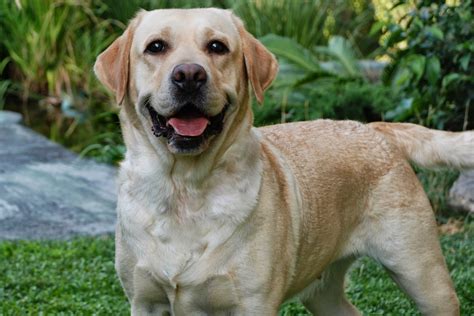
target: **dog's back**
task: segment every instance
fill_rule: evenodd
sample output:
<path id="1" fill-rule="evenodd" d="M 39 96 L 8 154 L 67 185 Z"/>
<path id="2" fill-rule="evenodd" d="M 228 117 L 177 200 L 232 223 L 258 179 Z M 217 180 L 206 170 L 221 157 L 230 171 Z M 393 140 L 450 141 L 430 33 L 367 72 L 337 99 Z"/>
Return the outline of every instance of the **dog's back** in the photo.
<path id="1" fill-rule="evenodd" d="M 265 140 L 277 149 L 285 159 L 295 175 L 305 201 L 311 201 L 308 208 L 321 210 L 329 208 L 327 203 L 345 203 L 352 204 L 351 197 L 357 199 L 365 193 L 357 190 L 366 190 L 392 169 L 394 165 L 406 162 L 402 152 L 383 136 L 367 125 L 352 121 L 316 120 L 312 121 L 274 125 L 260 128 Z M 333 205 L 339 209 L 344 205 Z"/>
<path id="2" fill-rule="evenodd" d="M 375 164 L 381 158 L 386 165 L 395 155 L 397 159 L 402 157 L 420 166 L 431 168 L 448 166 L 458 168 L 474 168 L 474 131 L 460 132 L 448 132 L 429 129 L 419 125 L 406 123 L 394 123 L 376 122 L 365 125 L 354 121 L 317 120 L 313 121 L 272 125 L 258 129 L 291 159 L 300 160 L 301 148 L 305 148 L 302 155 L 311 154 L 315 149 L 318 157 L 332 158 L 338 160 L 339 155 L 346 153 L 355 147 L 356 151 L 350 154 L 351 160 L 356 160 L 360 155 L 364 161 L 366 157 Z"/>

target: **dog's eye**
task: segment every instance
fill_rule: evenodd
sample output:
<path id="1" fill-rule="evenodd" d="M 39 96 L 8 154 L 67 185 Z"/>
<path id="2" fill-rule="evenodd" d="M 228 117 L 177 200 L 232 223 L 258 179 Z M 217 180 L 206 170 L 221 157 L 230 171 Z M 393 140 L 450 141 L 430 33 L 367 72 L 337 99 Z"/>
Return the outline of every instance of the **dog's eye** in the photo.
<path id="1" fill-rule="evenodd" d="M 216 41 L 211 41 L 208 45 L 208 49 L 210 53 L 220 54 L 219 55 L 225 54 L 230 51 L 229 50 L 226 45 L 219 41 L 215 40 Z"/>
<path id="2" fill-rule="evenodd" d="M 157 54 L 162 53 L 166 50 L 167 46 L 167 45 L 164 41 L 160 40 L 156 40 L 147 45 L 145 52 L 151 54 Z"/>

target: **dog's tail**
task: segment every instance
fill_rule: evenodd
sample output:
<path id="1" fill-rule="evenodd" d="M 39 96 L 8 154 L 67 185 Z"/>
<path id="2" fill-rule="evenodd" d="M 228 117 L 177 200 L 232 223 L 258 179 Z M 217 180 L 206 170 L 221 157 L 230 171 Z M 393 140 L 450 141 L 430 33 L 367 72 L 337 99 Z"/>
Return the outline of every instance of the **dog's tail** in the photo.
<path id="1" fill-rule="evenodd" d="M 474 131 L 456 132 L 449 132 L 429 129 L 419 125 L 404 123 L 392 123 L 377 122 L 368 124 L 369 126 L 382 133 L 388 140 L 399 148 L 405 155 L 407 159 L 420 166 L 430 168 L 448 166 L 460 169 L 469 169 L 474 168 Z"/>

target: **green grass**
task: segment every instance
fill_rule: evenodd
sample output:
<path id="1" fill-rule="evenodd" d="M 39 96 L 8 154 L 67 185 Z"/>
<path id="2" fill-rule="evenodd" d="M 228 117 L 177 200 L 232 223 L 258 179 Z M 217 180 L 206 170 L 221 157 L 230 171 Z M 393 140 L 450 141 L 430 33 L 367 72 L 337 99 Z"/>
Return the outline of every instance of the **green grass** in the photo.
<path id="1" fill-rule="evenodd" d="M 0 242 L 0 315 L 21 315 L 30 314 L 59 315 L 63 314 L 98 315 L 129 315 L 129 307 L 115 274 L 113 262 L 114 251 L 113 238 L 108 236 L 97 238 L 78 238 L 68 241 L 34 241 Z M 356 264 L 351 273 L 348 281 L 347 292 L 352 302 L 366 315 L 418 315 L 412 303 L 398 289 L 379 265 L 368 259 L 363 259 Z M 470 219 L 466 219 L 465 231 L 451 236 L 442 236 L 441 242 L 462 306 L 462 315 L 474 315 L 474 222 Z M 294 302 L 285 305 L 280 312 L 281 315 L 309 315 L 299 303 Z"/>

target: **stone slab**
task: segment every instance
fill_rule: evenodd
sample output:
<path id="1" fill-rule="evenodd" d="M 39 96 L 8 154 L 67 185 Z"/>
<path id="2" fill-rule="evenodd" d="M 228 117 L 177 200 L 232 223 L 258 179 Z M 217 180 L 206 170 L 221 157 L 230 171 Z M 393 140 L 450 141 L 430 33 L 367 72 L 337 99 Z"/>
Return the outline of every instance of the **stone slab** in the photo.
<path id="1" fill-rule="evenodd" d="M 463 171 L 455 182 L 450 190 L 449 195 L 449 199 L 448 201 L 450 206 L 461 211 L 469 212 L 474 214 L 474 169 L 469 171 Z"/>
<path id="2" fill-rule="evenodd" d="M 22 120 L 22 115 L 18 113 L 9 111 L 0 111 L 0 124 L 7 123 L 15 123 L 13 124 L 20 123 Z"/>
<path id="3" fill-rule="evenodd" d="M 9 122 L 0 121 L 0 239 L 63 239 L 78 235 L 95 235 L 113 232 L 115 224 L 116 190 L 115 185 L 116 169 L 110 165 L 101 164 L 89 159 L 83 159 L 24 126 Z"/>

